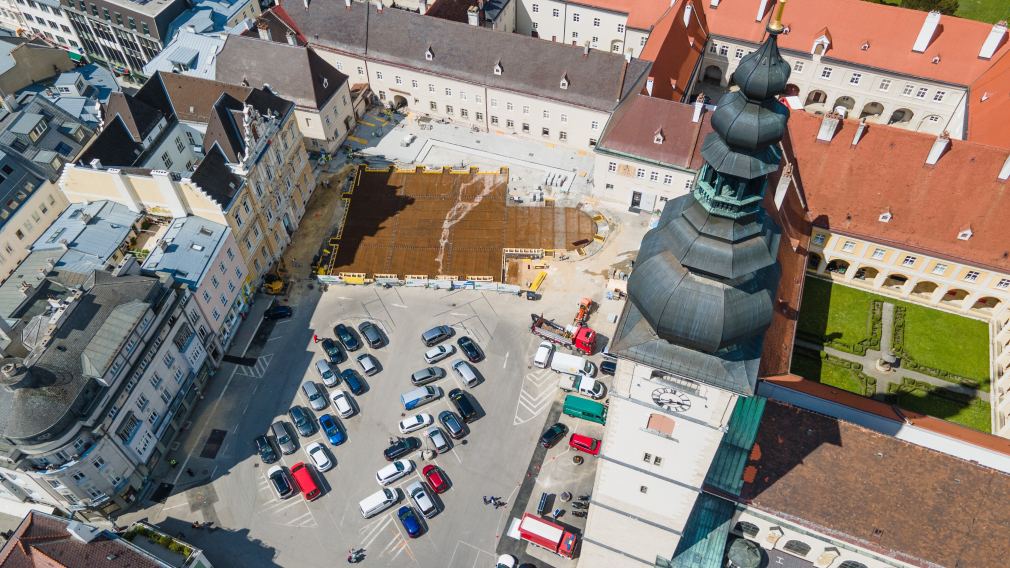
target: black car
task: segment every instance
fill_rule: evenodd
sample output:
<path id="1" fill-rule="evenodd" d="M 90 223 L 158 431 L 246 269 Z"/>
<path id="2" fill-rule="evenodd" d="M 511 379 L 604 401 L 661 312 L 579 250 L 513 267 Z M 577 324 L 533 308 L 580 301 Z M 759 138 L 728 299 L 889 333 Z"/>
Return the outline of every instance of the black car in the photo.
<path id="1" fill-rule="evenodd" d="M 552 447 L 565 436 L 568 431 L 568 427 L 561 423 L 556 423 L 546 430 L 540 438 L 540 445 L 547 449 Z"/>
<path id="2" fill-rule="evenodd" d="M 462 336 L 457 341 L 458 345 L 467 358 L 472 363 L 476 363 L 484 359 L 484 354 L 476 342 L 467 336 Z"/>
<path id="3" fill-rule="evenodd" d="M 449 390 L 448 397 L 463 420 L 468 423 L 477 419 L 478 415 L 476 409 L 465 392 L 458 388 Z"/>
<path id="4" fill-rule="evenodd" d="M 461 439 L 465 434 L 465 429 L 463 425 L 453 412 L 446 410 L 439 413 L 438 418 L 442 425 L 448 432 L 451 437 L 455 439 Z"/>
<path id="5" fill-rule="evenodd" d="M 361 348 L 361 343 L 349 327 L 343 324 L 337 324 L 333 330 L 343 347 L 349 351 L 355 351 Z"/>
<path id="6" fill-rule="evenodd" d="M 365 321 L 358 326 L 359 331 L 371 348 L 375 349 L 383 347 L 385 344 L 384 337 L 379 328 L 373 323 L 369 321 Z"/>
<path id="7" fill-rule="evenodd" d="M 328 359 L 329 363 L 334 364 L 339 364 L 347 359 L 347 355 L 338 343 L 332 339 L 326 338 L 321 341 L 322 348 Z"/>
<path id="8" fill-rule="evenodd" d="M 277 462 L 279 458 L 272 444 L 267 436 L 259 436 L 254 439 L 256 450 L 264 464 L 271 464 Z"/>
<path id="9" fill-rule="evenodd" d="M 420 440 L 415 437 L 406 437 L 398 440 L 384 450 L 384 456 L 387 461 L 393 461 L 410 453 L 420 448 L 421 444 Z"/>
<path id="10" fill-rule="evenodd" d="M 616 362 L 607 360 L 602 362 L 599 367 L 602 374 L 611 376 L 615 375 L 617 364 Z"/>
<path id="11" fill-rule="evenodd" d="M 295 406 L 290 409 L 288 413 L 300 436 L 306 437 L 311 436 L 315 431 L 315 419 L 310 413 L 300 406 Z"/>
<path id="12" fill-rule="evenodd" d="M 364 384 L 361 376 L 355 369 L 345 369 L 339 374 L 345 383 L 355 395 L 360 395 L 364 393 Z"/>
<path id="13" fill-rule="evenodd" d="M 270 320 L 274 320 L 288 318 L 293 315 L 293 310 L 290 306 L 282 305 L 276 305 L 267 309 L 264 313 L 264 319 Z"/>

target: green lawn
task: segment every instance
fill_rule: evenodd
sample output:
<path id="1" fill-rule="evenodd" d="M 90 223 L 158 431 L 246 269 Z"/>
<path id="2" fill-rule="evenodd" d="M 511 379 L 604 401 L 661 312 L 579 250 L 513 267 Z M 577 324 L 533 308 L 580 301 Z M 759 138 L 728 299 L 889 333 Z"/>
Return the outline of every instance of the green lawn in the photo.
<path id="1" fill-rule="evenodd" d="M 818 278 L 808 277 L 805 282 L 798 327 L 799 334 L 839 341 L 851 345 L 855 345 L 869 337 L 870 333 L 869 321 L 872 302 L 880 297 L 855 288 L 834 284 Z"/>
<path id="2" fill-rule="evenodd" d="M 990 405 L 986 402 L 976 399 L 968 404 L 954 401 L 940 396 L 927 394 L 920 390 L 910 392 L 902 392 L 898 394 L 898 405 L 903 408 L 947 420 L 982 432 L 991 433 L 991 426 Z"/>
<path id="3" fill-rule="evenodd" d="M 857 379 L 854 371 L 828 361 L 822 360 L 814 356 L 807 356 L 801 352 L 797 352 L 792 361 L 791 370 L 794 374 L 838 388 L 861 395 L 866 395 L 862 383 Z"/>
<path id="4" fill-rule="evenodd" d="M 1010 18 L 1010 4 L 1005 0 L 959 0 L 959 8 L 956 15 L 961 17 L 990 23 L 994 23 L 1000 20 Z"/>
<path id="5" fill-rule="evenodd" d="M 921 365 L 943 370 L 980 381 L 983 391 L 989 391 L 989 327 L 985 322 L 971 319 L 915 305 L 902 303 L 905 308 L 905 349 L 914 360 Z"/>

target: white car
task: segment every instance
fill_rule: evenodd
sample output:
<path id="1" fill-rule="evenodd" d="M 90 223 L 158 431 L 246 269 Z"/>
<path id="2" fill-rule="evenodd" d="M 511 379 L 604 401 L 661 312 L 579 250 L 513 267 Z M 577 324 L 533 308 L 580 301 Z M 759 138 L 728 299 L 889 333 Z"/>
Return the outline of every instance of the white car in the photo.
<path id="1" fill-rule="evenodd" d="M 432 364 L 447 358 L 455 352 L 455 347 L 452 345 L 438 345 L 425 352 L 424 357 L 429 364 Z"/>
<path id="2" fill-rule="evenodd" d="M 539 346 L 535 354 L 533 362 L 536 367 L 541 368 L 547 368 L 550 362 L 551 356 L 555 348 L 551 342 L 547 341 L 542 341 Z"/>
<path id="3" fill-rule="evenodd" d="M 495 568 L 515 568 L 516 564 L 516 559 L 511 555 L 507 554 L 503 554 L 498 557 Z"/>
<path id="4" fill-rule="evenodd" d="M 342 390 L 332 391 L 330 397 L 332 405 L 340 416 L 344 418 L 348 418 L 354 414 L 354 408 L 347 393 Z"/>
<path id="5" fill-rule="evenodd" d="M 323 444 L 319 442 L 314 442 L 309 444 L 305 447 L 305 451 L 315 466 L 321 473 L 332 469 L 334 464 Z"/>
<path id="6" fill-rule="evenodd" d="M 433 417 L 429 414 L 425 413 L 421 413 L 406 418 L 400 421 L 399 426 L 400 433 L 407 434 L 433 424 Z"/>
<path id="7" fill-rule="evenodd" d="M 379 484 L 384 486 L 392 483 L 398 480 L 412 472 L 414 468 L 414 464 L 411 460 L 401 459 L 393 462 L 377 471 L 376 475 L 376 479 Z"/>

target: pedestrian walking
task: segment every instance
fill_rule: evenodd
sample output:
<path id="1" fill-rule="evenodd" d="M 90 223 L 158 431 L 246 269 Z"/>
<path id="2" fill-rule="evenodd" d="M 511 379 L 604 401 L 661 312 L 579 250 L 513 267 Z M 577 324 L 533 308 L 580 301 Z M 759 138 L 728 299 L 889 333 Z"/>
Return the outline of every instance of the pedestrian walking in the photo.
<path id="1" fill-rule="evenodd" d="M 488 496 L 483 496 L 482 498 L 485 506 L 491 503 L 491 501 Z"/>
<path id="2" fill-rule="evenodd" d="M 313 339 L 314 343 L 318 343 L 319 341 L 318 336 L 317 334 L 313 334 Z"/>

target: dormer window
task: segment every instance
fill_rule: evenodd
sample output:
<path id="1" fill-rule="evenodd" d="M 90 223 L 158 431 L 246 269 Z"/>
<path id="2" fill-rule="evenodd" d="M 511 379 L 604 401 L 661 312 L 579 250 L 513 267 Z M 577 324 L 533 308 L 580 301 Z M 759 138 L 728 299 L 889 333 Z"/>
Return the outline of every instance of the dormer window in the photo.
<path id="1" fill-rule="evenodd" d="M 866 41 L 861 45 L 860 50 L 865 51 L 867 51 L 870 47 L 870 43 L 867 41 Z"/>
<path id="2" fill-rule="evenodd" d="M 569 82 L 566 74 L 561 78 L 560 83 L 560 88 L 563 89 L 567 89 L 569 86 Z"/>
<path id="3" fill-rule="evenodd" d="M 500 60 L 496 62 L 496 63 L 493 70 L 494 74 L 499 76 L 502 75 L 503 69 Z"/>
<path id="4" fill-rule="evenodd" d="M 824 55 L 831 45 L 831 40 L 825 28 L 819 36 L 814 41 L 812 46 L 811 53 L 816 56 Z M 866 45 L 866 49 L 870 48 L 867 41 Z"/>
<path id="5" fill-rule="evenodd" d="M 932 64 L 938 64 L 941 62 L 941 58 L 938 54 L 937 56 L 934 56 L 931 61 Z"/>
<path id="6" fill-rule="evenodd" d="M 959 240 L 967 241 L 973 236 L 973 232 L 970 227 L 958 233 L 957 238 Z"/>
<path id="7" fill-rule="evenodd" d="M 655 132 L 653 142 L 654 140 L 654 144 L 661 144 L 665 141 L 665 137 L 662 131 L 662 129 L 660 129 Z"/>
<path id="8" fill-rule="evenodd" d="M 879 221 L 885 223 L 889 222 L 892 218 L 892 214 L 888 211 L 882 213 L 878 218 Z"/>
<path id="9" fill-rule="evenodd" d="M 425 53 L 425 59 L 428 61 L 432 61 L 434 56 L 433 52 L 430 46 L 429 46 Z"/>

